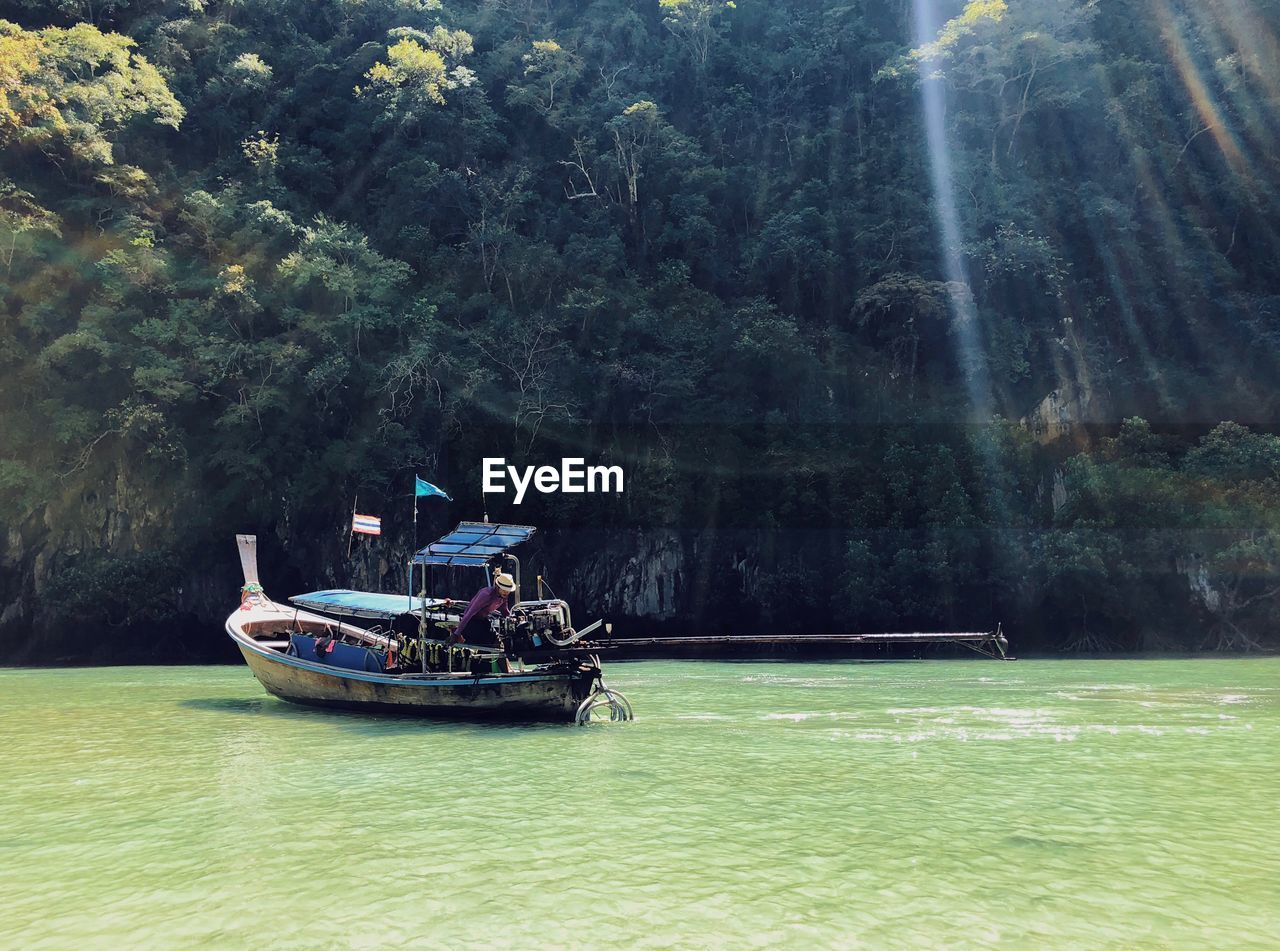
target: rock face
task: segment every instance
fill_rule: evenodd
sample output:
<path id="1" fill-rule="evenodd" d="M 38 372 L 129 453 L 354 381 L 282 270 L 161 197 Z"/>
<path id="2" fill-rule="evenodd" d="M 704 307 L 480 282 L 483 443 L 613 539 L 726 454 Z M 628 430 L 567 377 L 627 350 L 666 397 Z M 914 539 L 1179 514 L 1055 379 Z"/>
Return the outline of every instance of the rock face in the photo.
<path id="1" fill-rule="evenodd" d="M 1176 570 L 1186 578 L 1193 597 L 1212 613 L 1218 613 L 1223 603 L 1222 594 L 1212 585 L 1207 567 L 1202 557 L 1198 553 L 1176 558 Z"/>
<path id="2" fill-rule="evenodd" d="M 839 531 L 790 530 L 783 535 L 759 530 L 693 530 L 651 529 L 609 533 L 548 534 L 546 547 L 535 562 L 555 572 L 561 583 L 551 583 L 583 616 L 574 620 L 588 623 L 601 615 L 617 623 L 619 636 L 706 633 L 748 633 L 805 630 L 816 623 L 829 632 L 832 621 L 828 611 L 838 570 L 824 575 L 812 565 L 837 565 L 848 541 Z"/>
<path id="3" fill-rule="evenodd" d="M 1089 388 L 1076 383 L 1066 383 L 1045 396 L 1029 414 L 1019 421 L 1029 430 L 1038 443 L 1046 445 L 1067 439 L 1082 445 L 1088 442 L 1088 426 L 1107 423 L 1112 420 L 1108 401 Z"/>
<path id="4" fill-rule="evenodd" d="M 10 663 L 104 662 L 127 646 L 129 662 L 223 660 L 222 621 L 237 595 L 241 577 L 231 535 L 234 530 L 258 531 L 265 580 L 276 598 L 321 587 L 351 587 L 362 590 L 404 591 L 411 540 L 391 532 L 372 543 L 360 538 L 348 555 L 345 532 L 308 532 L 301 522 L 269 528 L 252 524 L 227 526 L 224 532 L 205 525 L 205 540 L 180 552 L 172 549 L 174 509 L 162 512 L 148 503 L 145 488 L 112 476 L 91 493 L 78 492 L 32 516 L 22 530 L 10 529 L 0 568 L 0 651 Z M 532 550 L 517 552 L 525 559 L 525 597 L 532 596 L 535 573 L 545 572 L 551 591 L 571 602 L 579 627 L 602 616 L 632 631 L 658 631 L 666 624 L 685 624 L 692 604 L 699 600 L 687 567 L 699 548 L 698 541 L 669 530 L 577 533 L 544 532 Z M 115 564 L 147 551 L 171 551 L 178 574 L 172 593 L 172 617 L 147 628 L 91 629 L 51 610 L 48 587 L 84 555 Z M 154 487 L 153 497 L 164 498 L 164 492 Z M 318 519 L 329 527 L 332 517 Z"/>
<path id="5" fill-rule="evenodd" d="M 60 630 L 64 623 L 51 612 L 50 582 L 84 555 L 106 560 L 126 558 L 147 551 L 164 551 L 172 546 L 174 517 L 180 495 L 172 485 L 159 486 L 125 463 L 94 462 L 70 478 L 50 479 L 46 505 L 8 529 L 0 561 L 0 642 L 7 661 L 72 659 L 79 656 L 78 631 Z M 183 583 L 173 593 L 178 612 L 198 585 Z"/>
<path id="6" fill-rule="evenodd" d="M 675 619 L 685 588 L 685 550 L 678 535 L 671 532 L 631 532 L 613 537 L 569 572 L 567 588 L 575 603 L 599 605 L 601 610 L 659 621 Z"/>
<path id="7" fill-rule="evenodd" d="M 1053 512 L 1056 517 L 1058 511 L 1069 501 L 1069 493 L 1067 488 L 1064 474 L 1062 468 L 1056 468 L 1053 474 L 1050 498 Z"/>

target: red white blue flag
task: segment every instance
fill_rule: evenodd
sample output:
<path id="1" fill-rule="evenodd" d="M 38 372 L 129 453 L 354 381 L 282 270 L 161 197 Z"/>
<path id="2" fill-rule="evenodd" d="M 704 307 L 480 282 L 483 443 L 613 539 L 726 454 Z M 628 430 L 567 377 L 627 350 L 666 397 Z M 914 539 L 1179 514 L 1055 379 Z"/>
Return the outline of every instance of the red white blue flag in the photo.
<path id="1" fill-rule="evenodd" d="M 380 535 L 381 531 L 381 521 L 379 517 L 370 516 L 357 514 L 353 514 L 353 518 L 352 529 L 353 533 L 358 533 L 372 535 Z"/>

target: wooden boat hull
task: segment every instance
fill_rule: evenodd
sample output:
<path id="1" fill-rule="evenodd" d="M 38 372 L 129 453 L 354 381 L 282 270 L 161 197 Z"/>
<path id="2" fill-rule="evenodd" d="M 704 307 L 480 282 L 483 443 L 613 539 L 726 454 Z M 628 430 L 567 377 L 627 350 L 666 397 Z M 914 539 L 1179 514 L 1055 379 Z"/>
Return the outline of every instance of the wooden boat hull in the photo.
<path id="1" fill-rule="evenodd" d="M 468 674 L 394 674 L 346 669 L 318 663 L 282 652 L 289 629 L 315 634 L 327 630 L 365 638 L 374 646 L 382 638 L 351 625 L 304 612 L 286 610 L 268 601 L 232 613 L 225 627 L 256 678 L 268 692 L 284 700 L 302 704 L 430 717 L 492 720 L 574 722 L 579 706 L 592 692 L 600 671 L 590 666 L 479 676 Z"/>
<path id="2" fill-rule="evenodd" d="M 476 678 L 459 674 L 446 680 L 428 675 L 416 680 L 410 675 L 391 676 L 315 669 L 315 665 L 287 657 L 277 659 L 241 644 L 240 648 L 248 666 L 265 689 L 281 699 L 303 704 L 441 718 L 573 722 L 579 705 L 590 694 L 595 672 L 513 675 Z"/>

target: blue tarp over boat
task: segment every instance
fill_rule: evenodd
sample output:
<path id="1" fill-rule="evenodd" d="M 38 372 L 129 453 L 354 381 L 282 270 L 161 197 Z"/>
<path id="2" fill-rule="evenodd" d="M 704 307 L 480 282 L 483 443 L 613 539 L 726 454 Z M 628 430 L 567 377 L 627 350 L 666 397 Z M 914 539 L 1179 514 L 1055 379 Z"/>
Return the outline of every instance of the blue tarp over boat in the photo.
<path id="1" fill-rule="evenodd" d="M 301 608 L 335 614 L 375 618 L 389 618 L 408 613 L 419 614 L 422 602 L 417 598 L 412 599 L 406 594 L 393 594 L 357 591 L 344 589 L 336 589 L 291 596 L 290 601 Z M 428 607 L 437 603 L 435 599 L 427 598 Z"/>
<path id="2" fill-rule="evenodd" d="M 290 637 L 289 654 L 307 660 L 346 669 L 376 672 L 384 672 L 386 663 L 386 656 L 384 652 L 337 642 L 332 644 L 326 654 L 322 656 L 316 652 L 317 637 L 298 633 L 292 633 Z"/>
<path id="3" fill-rule="evenodd" d="M 531 526 L 469 522 L 462 522 L 453 531 L 419 551 L 414 558 L 415 565 L 485 567 L 493 557 L 515 547 L 532 536 L 537 530 Z M 404 614 L 421 614 L 421 599 L 407 595 L 357 591 L 346 589 L 334 589 L 297 595 L 288 599 L 299 607 L 324 613 L 371 618 L 392 618 Z M 440 603 L 439 599 L 428 598 L 426 602 L 428 608 Z"/>
<path id="4" fill-rule="evenodd" d="M 536 529 L 530 526 L 473 522 L 462 522 L 453 531 L 419 551 L 414 558 L 415 564 L 428 565 L 467 566 L 484 567 L 493 556 L 500 554 L 524 542 L 534 534 Z"/>

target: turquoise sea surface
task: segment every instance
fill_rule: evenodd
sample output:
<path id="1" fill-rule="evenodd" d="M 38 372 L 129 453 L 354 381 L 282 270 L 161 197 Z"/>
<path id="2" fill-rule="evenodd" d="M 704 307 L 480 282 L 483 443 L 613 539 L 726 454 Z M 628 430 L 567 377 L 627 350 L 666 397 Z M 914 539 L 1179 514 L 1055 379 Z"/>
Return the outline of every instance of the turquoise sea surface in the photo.
<path id="1" fill-rule="evenodd" d="M 1280 658 L 1195 660 L 961 661 L 896 664 L 653 662 L 608 665 L 607 679 L 633 700 L 636 722 L 585 727 L 471 725 L 309 710 L 267 697 L 245 667 L 0 670 L 0 948 L 976 947 L 1167 948 L 1280 947 Z"/>

